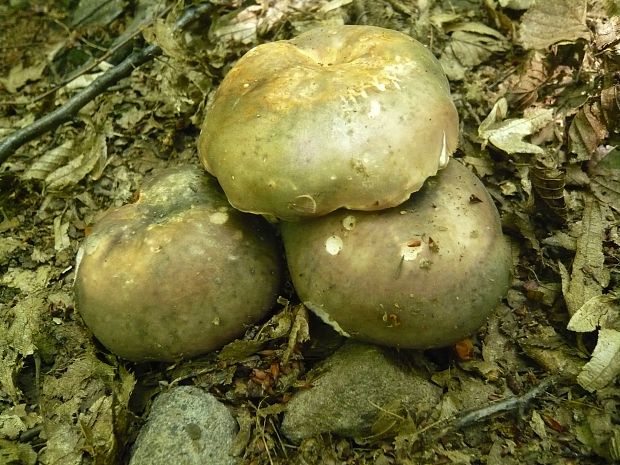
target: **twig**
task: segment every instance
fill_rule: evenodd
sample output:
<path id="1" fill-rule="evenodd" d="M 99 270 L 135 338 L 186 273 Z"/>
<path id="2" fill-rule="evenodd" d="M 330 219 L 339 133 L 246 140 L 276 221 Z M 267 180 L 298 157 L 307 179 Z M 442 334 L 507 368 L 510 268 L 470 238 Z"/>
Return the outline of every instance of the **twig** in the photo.
<path id="1" fill-rule="evenodd" d="M 136 30 L 122 41 L 109 49 L 102 55 L 93 60 L 90 60 L 87 64 L 76 71 L 56 85 L 39 95 L 38 95 L 29 102 L 17 102 L 17 104 L 32 104 L 41 100 L 65 86 L 75 79 L 91 70 L 105 61 L 123 47 L 124 47 L 144 31 L 140 30 Z M 0 102 L 1 105 L 5 102 Z"/>
<path id="2" fill-rule="evenodd" d="M 131 54 L 119 64 L 109 69 L 90 84 L 72 97 L 61 106 L 29 125 L 14 132 L 0 141 L 0 164 L 4 163 L 18 148 L 51 130 L 72 119 L 79 111 L 84 106 L 120 80 L 130 75 L 134 69 L 151 60 L 162 53 L 162 49 L 156 45 L 149 45 L 144 48 Z M 173 31 L 179 31 L 208 12 L 214 5 L 210 2 L 192 6 L 187 8 L 173 26 Z"/>
<path id="3" fill-rule="evenodd" d="M 423 437 L 433 441 L 437 441 L 451 432 L 457 431 L 487 419 L 499 413 L 515 410 L 521 412 L 537 397 L 545 393 L 552 385 L 564 382 L 570 378 L 566 376 L 558 375 L 549 377 L 533 388 L 522 395 L 508 398 L 488 405 L 480 408 L 469 410 L 446 419 L 440 420 L 428 425 L 422 429 L 411 434 L 406 437 L 407 442 L 412 443 L 416 442 Z"/>
<path id="4" fill-rule="evenodd" d="M 520 396 L 511 397 L 484 407 L 467 412 L 458 417 L 451 427 L 455 429 L 460 429 L 492 416 L 499 413 L 514 410 L 524 410 L 529 403 L 535 398 L 543 394 L 553 385 L 559 382 L 560 378 L 556 376 L 551 376 L 542 381 L 539 385 L 533 388 Z"/>
<path id="5" fill-rule="evenodd" d="M 94 68 L 115 55 L 120 50 L 124 48 L 139 35 L 143 33 L 145 28 L 152 25 L 158 19 L 169 13 L 173 6 L 169 5 L 152 17 L 145 20 L 141 21 L 138 27 L 134 27 L 132 23 L 125 32 L 116 39 L 112 47 L 108 49 L 105 53 L 95 59 L 91 60 L 79 69 L 45 92 L 35 97 L 30 103 L 34 103 L 42 99 L 55 92 L 80 76 L 90 71 Z M 132 26 L 135 30 L 131 32 Z"/>

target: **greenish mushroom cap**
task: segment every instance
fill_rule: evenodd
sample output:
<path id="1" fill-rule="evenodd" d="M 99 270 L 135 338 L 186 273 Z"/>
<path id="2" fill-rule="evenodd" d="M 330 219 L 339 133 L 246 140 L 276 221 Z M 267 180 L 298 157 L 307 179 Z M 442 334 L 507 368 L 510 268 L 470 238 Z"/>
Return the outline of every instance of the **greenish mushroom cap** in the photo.
<path id="1" fill-rule="evenodd" d="M 229 72 L 221 84 L 207 113 L 199 140 L 200 157 L 207 170 L 217 177 L 231 204 L 242 211 L 275 216 L 284 219 L 323 215 L 342 207 L 357 210 L 379 210 L 398 205 L 447 163 L 449 157 L 456 148 L 458 136 L 458 116 L 450 96 L 448 82 L 438 62 L 424 46 L 407 35 L 396 31 L 370 26 L 335 26 L 313 29 L 291 40 L 268 43 L 250 50 Z"/>
<path id="2" fill-rule="evenodd" d="M 502 233 L 498 213 L 488 193 L 480 181 L 466 168 L 456 160 L 451 160 L 448 166 L 426 182 L 422 190 L 398 207 L 377 212 L 358 212 L 339 210 L 323 217 L 296 222 L 281 222 L 281 228 L 289 269 L 294 286 L 304 304 L 341 333 L 353 338 L 384 345 L 406 348 L 425 348 L 449 345 L 475 332 L 504 297 L 510 284 L 512 263 L 509 247 Z"/>
<path id="3" fill-rule="evenodd" d="M 77 309 L 92 332 L 109 350 L 124 358 L 135 361 L 154 360 L 172 360 L 182 357 L 189 357 L 217 349 L 242 334 L 247 326 L 262 318 L 273 305 L 281 283 L 281 268 L 279 248 L 262 219 L 236 211 L 229 204 L 214 180 L 198 169 L 187 167 L 165 170 L 144 185 L 136 203 L 110 210 L 101 217 L 83 243 L 79 253 L 74 289 Z"/>

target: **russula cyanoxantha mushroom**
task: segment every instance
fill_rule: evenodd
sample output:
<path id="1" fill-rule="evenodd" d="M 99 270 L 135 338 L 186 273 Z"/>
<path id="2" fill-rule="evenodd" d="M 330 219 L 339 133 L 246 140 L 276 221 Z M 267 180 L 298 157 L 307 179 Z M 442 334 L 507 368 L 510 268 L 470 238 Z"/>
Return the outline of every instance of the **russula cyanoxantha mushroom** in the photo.
<path id="1" fill-rule="evenodd" d="M 325 321 L 344 334 L 365 341 L 405 348 L 424 348 L 444 346 L 464 338 L 477 330 L 506 293 L 510 283 L 511 257 L 508 244 L 503 236 L 497 210 L 482 183 L 467 168 L 453 159 L 446 168 L 427 180 L 422 190 L 412 195 L 410 199 L 397 207 L 377 212 L 359 212 L 340 210 L 323 217 L 296 222 L 281 222 L 281 228 L 289 268 L 294 286 L 301 300 Z"/>
<path id="2" fill-rule="evenodd" d="M 273 304 L 280 286 L 281 274 L 280 255 L 275 241 L 261 218 L 239 212 L 232 208 L 213 180 L 198 169 L 188 167 L 166 170 L 142 186 L 137 202 L 105 212 L 85 240 L 79 253 L 75 284 L 76 307 L 93 333 L 109 350 L 129 360 L 171 360 L 181 357 L 188 357 L 219 348 L 244 332 L 246 326 L 263 317 Z"/>
<path id="3" fill-rule="evenodd" d="M 275 216 L 284 219 L 322 215 L 342 207 L 357 210 L 379 210 L 398 205 L 421 187 L 425 180 L 446 164 L 457 144 L 458 116 L 450 96 L 447 80 L 437 60 L 424 46 L 407 35 L 396 31 L 370 26 L 335 26 L 313 29 L 291 40 L 259 45 L 244 55 L 228 73 L 218 89 L 207 113 L 199 140 L 200 157 L 207 170 L 217 177 L 231 204 L 242 211 Z"/>

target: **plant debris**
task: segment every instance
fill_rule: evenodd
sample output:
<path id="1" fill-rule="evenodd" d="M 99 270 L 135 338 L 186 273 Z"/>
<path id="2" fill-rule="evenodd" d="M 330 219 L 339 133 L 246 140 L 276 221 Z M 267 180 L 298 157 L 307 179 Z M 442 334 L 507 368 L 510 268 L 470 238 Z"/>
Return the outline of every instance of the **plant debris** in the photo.
<path id="1" fill-rule="evenodd" d="M 620 59 L 620 6 L 617 0 L 455 0 L 344 0 L 90 1 L 13 1 L 0 4 L 0 321 L 0 464 L 62 465 L 128 463 L 132 446 L 157 394 L 177 385 L 193 385 L 205 390 L 230 407 L 240 426 L 233 452 L 243 464 L 375 463 L 380 465 L 429 463 L 596 464 L 619 462 L 620 429 L 614 414 L 620 406 Z M 444 66 L 461 120 L 461 140 L 456 155 L 481 177 L 501 213 L 503 226 L 513 245 L 514 281 L 506 299 L 479 333 L 454 348 L 398 353 L 404 366 L 411 365 L 441 389 L 441 401 L 422 416 L 400 402 L 375 406 L 380 413 L 370 436 L 359 440 L 326 433 L 294 444 L 282 434 L 282 419 L 290 398 L 313 387 L 324 363 L 344 342 L 304 308 L 288 286 L 267 321 L 248 327 L 244 337 L 209 355 L 173 363 L 130 364 L 109 353 L 92 337 L 73 308 L 73 281 L 77 248 L 102 211 L 128 202 L 146 175 L 158 168 L 199 163 L 195 145 L 208 103 L 222 78 L 241 55 L 259 43 L 290 38 L 317 25 L 368 24 L 402 30 L 427 45 Z"/>

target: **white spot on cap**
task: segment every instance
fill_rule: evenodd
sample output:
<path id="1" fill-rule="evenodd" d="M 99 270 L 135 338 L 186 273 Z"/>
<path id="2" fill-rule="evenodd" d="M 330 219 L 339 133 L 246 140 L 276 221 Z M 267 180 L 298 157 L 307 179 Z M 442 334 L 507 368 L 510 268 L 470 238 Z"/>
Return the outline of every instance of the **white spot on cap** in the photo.
<path id="1" fill-rule="evenodd" d="M 442 147 L 439 160 L 439 168 L 441 169 L 446 167 L 449 161 L 450 154 L 448 153 L 445 130 L 443 134 L 443 136 Z"/>
<path id="2" fill-rule="evenodd" d="M 212 213 L 209 217 L 209 221 L 214 224 L 219 225 L 226 223 L 228 219 L 228 213 L 224 212 L 214 212 L 216 213 Z"/>
<path id="3" fill-rule="evenodd" d="M 351 231 L 355 226 L 356 222 L 356 218 L 352 215 L 347 215 L 349 216 L 344 217 L 342 221 L 343 228 L 344 227 L 347 231 Z"/>
<path id="4" fill-rule="evenodd" d="M 380 115 L 381 113 L 381 105 L 379 101 L 375 100 L 371 100 L 370 103 L 370 109 L 368 113 L 367 114 L 369 118 L 373 119 Z"/>
<path id="5" fill-rule="evenodd" d="M 327 252 L 332 255 L 336 255 L 342 250 L 343 246 L 343 242 L 341 238 L 337 235 L 333 235 L 326 239 L 325 243 L 325 247 Z"/>

